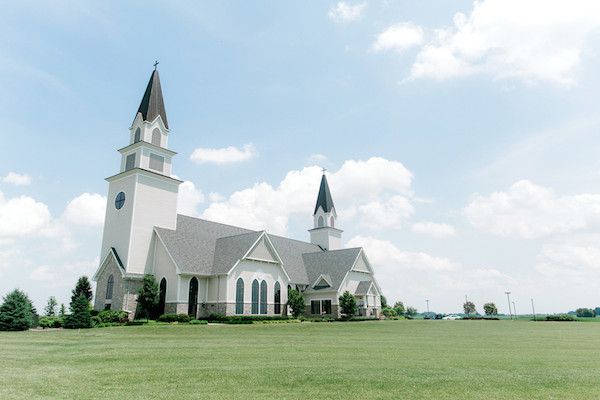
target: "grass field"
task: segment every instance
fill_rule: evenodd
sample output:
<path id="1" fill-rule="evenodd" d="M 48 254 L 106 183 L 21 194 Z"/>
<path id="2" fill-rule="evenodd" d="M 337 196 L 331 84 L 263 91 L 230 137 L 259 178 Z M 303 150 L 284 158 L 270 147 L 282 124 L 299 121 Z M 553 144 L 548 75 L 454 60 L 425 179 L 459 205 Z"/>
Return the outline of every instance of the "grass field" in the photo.
<path id="1" fill-rule="evenodd" d="M 0 333 L 0 399 L 26 399 L 41 398 L 64 399 L 182 399 L 186 398 L 211 399 L 410 399 L 600 399 L 600 324 L 509 321 L 385 321 L 379 322 L 278 324 L 267 325 L 170 325 L 102 328 L 92 330 Z"/>

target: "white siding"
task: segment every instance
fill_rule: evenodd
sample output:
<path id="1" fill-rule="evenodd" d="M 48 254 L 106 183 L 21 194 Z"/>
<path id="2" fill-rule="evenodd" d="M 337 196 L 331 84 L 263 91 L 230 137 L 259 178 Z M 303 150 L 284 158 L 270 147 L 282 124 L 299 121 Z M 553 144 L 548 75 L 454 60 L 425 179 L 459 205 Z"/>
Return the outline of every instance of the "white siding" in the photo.
<path id="1" fill-rule="evenodd" d="M 251 299 L 252 291 L 252 283 L 255 278 L 261 283 L 264 279 L 267 283 L 267 304 L 271 305 L 274 304 L 274 286 L 276 281 L 279 281 L 281 288 L 281 303 L 284 304 L 287 302 L 287 286 L 289 282 L 283 270 L 279 264 L 262 262 L 251 260 L 242 260 L 230 274 L 227 280 L 227 294 L 228 292 L 227 302 L 235 303 L 236 286 L 237 280 L 241 277 L 244 281 L 244 302 L 249 303 L 253 300 Z"/>

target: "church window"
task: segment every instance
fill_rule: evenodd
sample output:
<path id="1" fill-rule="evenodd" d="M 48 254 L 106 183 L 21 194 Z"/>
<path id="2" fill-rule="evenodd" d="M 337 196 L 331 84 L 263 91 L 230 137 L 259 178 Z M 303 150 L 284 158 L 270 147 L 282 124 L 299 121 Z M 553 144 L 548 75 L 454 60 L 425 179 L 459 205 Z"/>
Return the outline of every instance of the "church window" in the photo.
<path id="1" fill-rule="evenodd" d="M 155 128 L 152 133 L 151 143 L 154 145 L 161 147 L 161 134 L 158 128 Z"/>
<path id="2" fill-rule="evenodd" d="M 258 308 L 259 302 L 259 284 L 257 280 L 255 279 L 252 284 L 252 300 L 251 313 L 254 314 L 258 314 L 259 312 L 259 306 Z"/>
<path id="3" fill-rule="evenodd" d="M 157 313 L 159 316 L 165 313 L 166 302 L 166 298 L 167 282 L 165 278 L 162 278 L 160 282 L 159 289 L 159 301 L 157 309 Z"/>
<path id="4" fill-rule="evenodd" d="M 125 196 L 124 192 L 119 192 L 116 197 L 115 200 L 115 205 L 116 209 L 121 209 L 123 206 L 125 202 Z"/>
<path id="5" fill-rule="evenodd" d="M 197 314 L 198 294 L 198 280 L 195 276 L 191 278 L 189 286 L 188 307 L 188 314 L 195 318 Z"/>
<path id="6" fill-rule="evenodd" d="M 311 303 L 311 314 L 316 315 L 320 315 L 320 301 L 318 300 L 312 300 Z"/>
<path id="7" fill-rule="evenodd" d="M 260 314 L 267 314 L 267 285 L 266 281 L 263 280 L 261 283 L 260 290 Z"/>
<path id="8" fill-rule="evenodd" d="M 274 313 L 276 314 L 280 314 L 281 312 L 281 287 L 279 282 L 276 282 L 274 288 Z"/>
<path id="9" fill-rule="evenodd" d="M 158 171 L 163 172 L 164 164 L 164 157 L 154 154 L 150 153 L 150 160 L 149 165 L 150 169 L 152 169 Z"/>
<path id="10" fill-rule="evenodd" d="M 135 132 L 134 139 L 134 143 L 136 143 L 140 141 L 141 139 L 141 131 L 139 127 L 138 127 Z"/>
<path id="11" fill-rule="evenodd" d="M 136 154 L 134 153 L 127 155 L 125 169 L 126 171 L 134 168 L 135 166 L 135 164 Z"/>
<path id="12" fill-rule="evenodd" d="M 333 229 L 335 226 L 334 217 L 332 216 L 330 219 L 330 225 Z"/>
<path id="13" fill-rule="evenodd" d="M 114 278 L 112 274 L 108 277 L 107 283 L 105 300 L 110 300 L 113 298 L 113 294 Z"/>
<path id="14" fill-rule="evenodd" d="M 321 303 L 322 313 L 325 314 L 331 314 L 331 300 L 323 300 Z"/>
<path id="15" fill-rule="evenodd" d="M 242 278 L 241 277 L 237 280 L 236 287 L 236 314 L 243 314 L 244 312 L 244 282 Z"/>
<path id="16" fill-rule="evenodd" d="M 322 216 L 319 216 L 318 219 L 318 227 L 323 227 L 324 225 L 324 220 Z"/>

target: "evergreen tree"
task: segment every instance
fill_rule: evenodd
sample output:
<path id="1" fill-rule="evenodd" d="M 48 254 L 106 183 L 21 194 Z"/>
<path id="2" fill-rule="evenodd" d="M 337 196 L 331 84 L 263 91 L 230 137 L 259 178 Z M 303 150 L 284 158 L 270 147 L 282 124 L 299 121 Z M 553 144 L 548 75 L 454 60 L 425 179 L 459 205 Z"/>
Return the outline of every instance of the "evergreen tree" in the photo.
<path id="1" fill-rule="evenodd" d="M 293 317 L 296 318 L 303 314 L 305 310 L 305 304 L 303 296 L 298 290 L 292 289 L 288 291 L 288 306 L 291 308 Z"/>
<path id="2" fill-rule="evenodd" d="M 64 318 L 66 314 L 66 309 L 64 303 L 61 303 L 60 309 L 59 312 L 59 317 Z"/>
<path id="3" fill-rule="evenodd" d="M 4 297 L 4 301 L 0 308 L 0 330 L 5 331 L 20 331 L 27 330 L 32 327 L 34 320 L 34 309 L 31 302 L 25 293 L 17 289 L 16 289 Z"/>
<path id="4" fill-rule="evenodd" d="M 381 308 L 384 309 L 382 308 L 387 308 L 388 306 L 387 300 L 385 296 L 381 295 L 380 298 Z"/>
<path id="5" fill-rule="evenodd" d="M 71 313 L 65 317 L 65 321 L 63 327 L 69 329 L 88 328 L 92 328 L 92 323 L 90 310 L 89 305 L 89 300 L 84 293 L 80 293 L 70 304 L 70 309 Z"/>
<path id="6" fill-rule="evenodd" d="M 346 314 L 346 318 L 349 318 L 355 314 L 357 310 L 357 305 L 355 297 L 348 291 L 345 291 L 339 298 L 339 303 L 341 310 L 342 314 Z"/>
<path id="7" fill-rule="evenodd" d="M 55 297 L 51 296 L 48 300 L 47 304 L 44 311 L 45 315 L 46 316 L 51 317 L 55 317 L 56 315 L 56 311 L 58 303 L 57 302 Z"/>
<path id="8" fill-rule="evenodd" d="M 93 295 L 90 282 L 87 276 L 81 276 L 78 280 L 75 288 L 72 292 L 71 303 L 75 301 L 80 294 L 83 294 L 87 299 L 88 303 L 92 301 Z"/>
<path id="9" fill-rule="evenodd" d="M 145 274 L 143 280 L 143 284 L 138 293 L 138 297 L 137 301 L 141 316 L 148 318 L 159 302 L 159 287 L 155 279 L 154 275 L 150 274 Z"/>

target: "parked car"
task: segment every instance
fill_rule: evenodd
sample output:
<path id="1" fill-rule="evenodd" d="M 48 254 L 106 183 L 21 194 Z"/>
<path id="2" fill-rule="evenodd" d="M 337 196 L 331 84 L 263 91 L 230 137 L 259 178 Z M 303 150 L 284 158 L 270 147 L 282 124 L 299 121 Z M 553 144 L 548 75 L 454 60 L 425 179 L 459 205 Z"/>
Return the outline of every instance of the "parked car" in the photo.
<path id="1" fill-rule="evenodd" d="M 462 317 L 458 315 L 451 314 L 444 317 L 443 316 L 443 320 L 457 320 L 462 319 Z"/>

